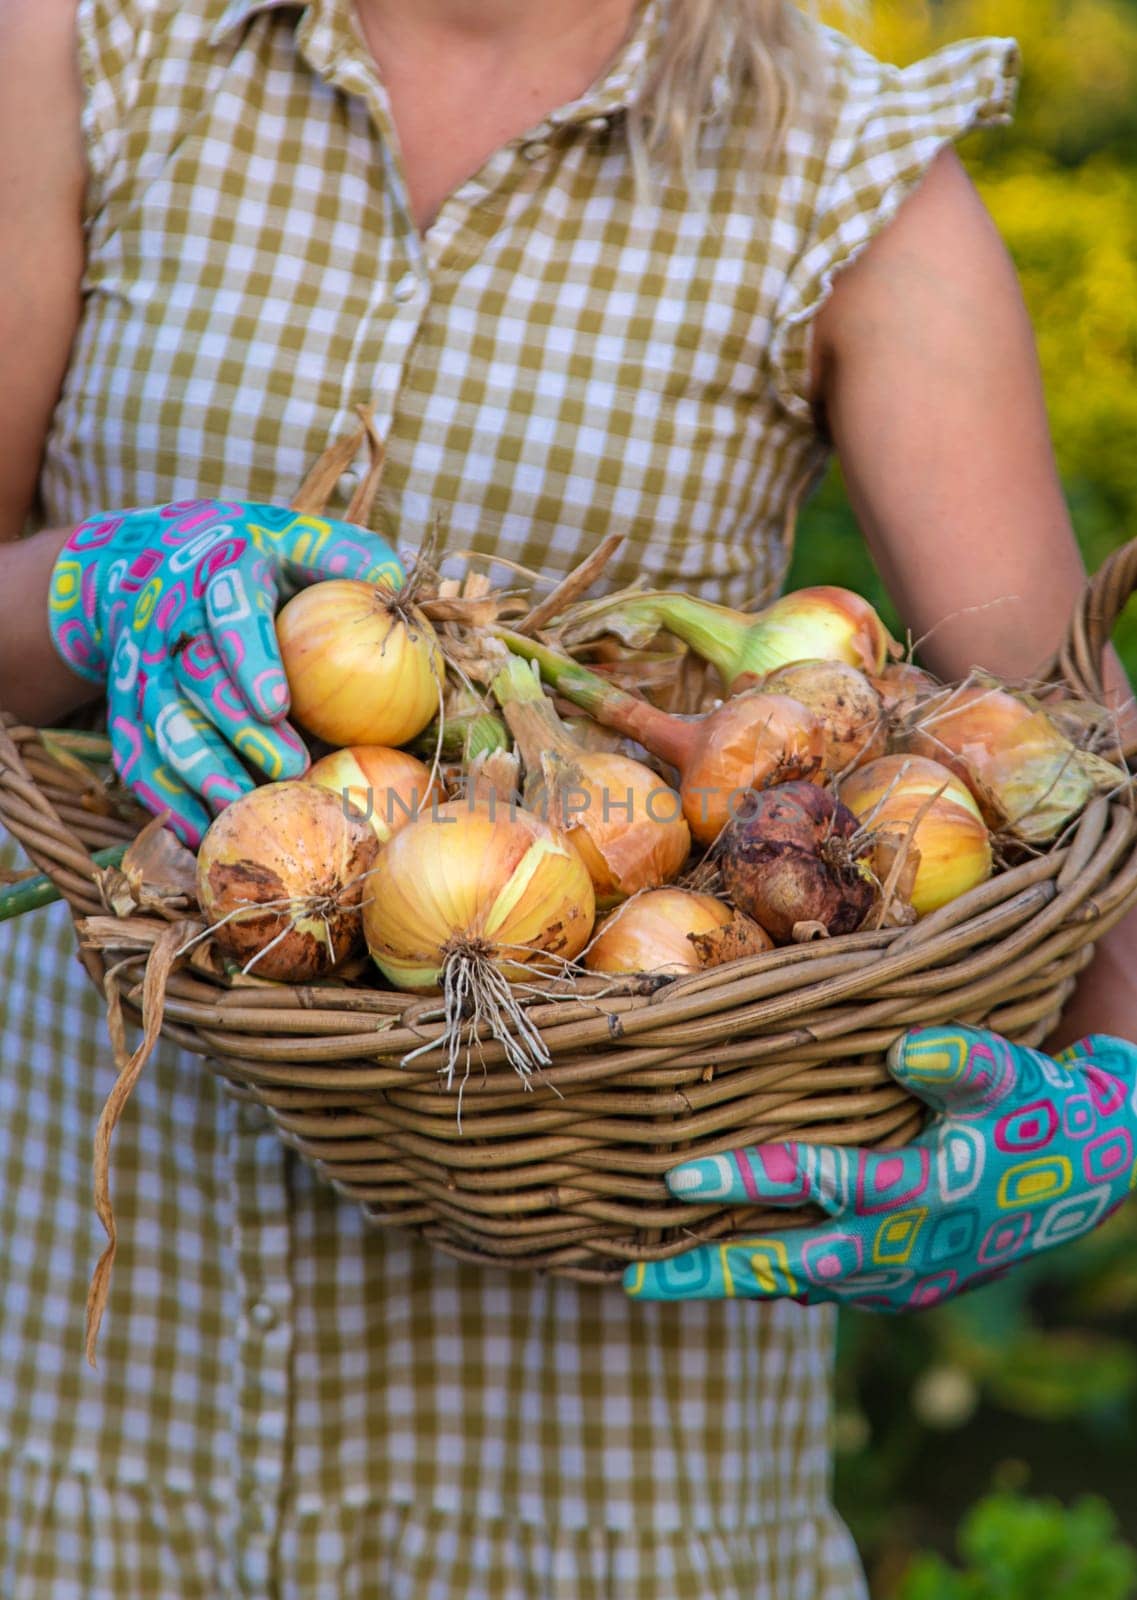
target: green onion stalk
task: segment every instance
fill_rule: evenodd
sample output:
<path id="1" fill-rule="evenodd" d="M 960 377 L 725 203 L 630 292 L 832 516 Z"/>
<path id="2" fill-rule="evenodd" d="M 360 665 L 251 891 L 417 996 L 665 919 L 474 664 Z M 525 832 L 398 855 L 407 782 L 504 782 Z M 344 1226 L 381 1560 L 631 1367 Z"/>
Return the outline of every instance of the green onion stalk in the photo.
<path id="1" fill-rule="evenodd" d="M 18 881 L 0 891 L 0 922 L 7 920 L 50 904 L 61 899 L 62 895 L 50 877 L 45 874 L 37 874 Z M 100 867 L 119 866 L 129 846 L 122 844 L 105 848 L 93 853 L 92 859 Z"/>
<path id="2" fill-rule="evenodd" d="M 834 586 L 816 586 L 787 593 L 760 612 L 749 614 L 680 594 L 657 592 L 618 595 L 576 606 L 567 615 L 560 637 L 569 648 L 610 632 L 631 648 L 643 648 L 660 630 L 674 635 L 716 668 L 726 692 L 732 694 L 757 685 L 767 673 L 788 663 L 805 660 L 838 660 L 874 676 L 882 670 L 893 642 L 874 608 L 857 593 Z"/>

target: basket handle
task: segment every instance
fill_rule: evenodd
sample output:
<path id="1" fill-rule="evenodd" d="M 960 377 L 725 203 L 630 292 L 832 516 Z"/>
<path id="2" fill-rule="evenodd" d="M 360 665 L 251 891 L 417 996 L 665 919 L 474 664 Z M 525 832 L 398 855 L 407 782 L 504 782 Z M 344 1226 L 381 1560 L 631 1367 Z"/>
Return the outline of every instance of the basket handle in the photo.
<path id="1" fill-rule="evenodd" d="M 1093 701 L 1101 703 L 1106 693 L 1103 678 L 1104 655 L 1119 617 L 1137 588 L 1137 538 L 1112 553 L 1088 582 L 1073 615 L 1066 640 L 1052 663 L 1052 674 Z M 1126 748 L 1127 756 L 1137 749 L 1136 737 Z"/>

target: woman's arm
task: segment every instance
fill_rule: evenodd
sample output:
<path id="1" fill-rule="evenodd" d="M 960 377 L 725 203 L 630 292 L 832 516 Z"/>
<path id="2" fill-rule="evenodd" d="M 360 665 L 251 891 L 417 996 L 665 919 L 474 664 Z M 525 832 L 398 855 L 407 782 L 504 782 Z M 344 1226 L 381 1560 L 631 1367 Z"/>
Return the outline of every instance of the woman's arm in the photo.
<path id="1" fill-rule="evenodd" d="M 816 399 L 834 439 L 857 517 L 891 594 L 930 666 L 946 678 L 961 677 L 975 664 L 1008 677 L 1031 675 L 1060 644 L 1085 575 L 1054 463 L 1033 336 L 1013 266 L 991 220 L 953 152 L 944 153 L 889 226 L 839 279 L 817 322 L 814 357 Z M 1137 914 L 1103 941 L 1102 955 L 1081 985 L 1064 1033 L 1113 1032 L 1137 1040 Z M 1131 693 L 1115 656 L 1110 663 L 1114 703 L 1132 716 Z"/>
<path id="2" fill-rule="evenodd" d="M 91 687 L 66 670 L 51 644 L 47 622 L 47 593 L 51 567 L 67 533 L 58 529 L 15 544 L 31 510 L 52 412 L 60 391 L 78 321 L 83 254 L 82 209 L 85 167 L 80 130 L 81 93 L 75 47 L 76 0 L 0 0 L 0 345 L 3 367 L 0 377 L 0 706 L 33 720 L 48 720 L 90 697 Z"/>

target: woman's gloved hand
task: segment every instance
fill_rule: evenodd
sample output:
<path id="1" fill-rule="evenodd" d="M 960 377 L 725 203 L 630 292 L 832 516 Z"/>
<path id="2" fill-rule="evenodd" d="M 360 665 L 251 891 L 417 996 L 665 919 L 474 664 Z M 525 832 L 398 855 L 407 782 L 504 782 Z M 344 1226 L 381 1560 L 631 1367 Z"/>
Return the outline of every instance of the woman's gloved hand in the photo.
<path id="1" fill-rule="evenodd" d="M 1001 1274 L 1016 1261 L 1087 1234 L 1122 1204 L 1134 1186 L 1137 1139 L 1137 1047 L 1104 1034 L 1088 1038 L 1055 1059 L 990 1033 L 960 1028 L 928 1028 L 907 1034 L 890 1051 L 889 1069 L 896 1080 L 934 1109 L 927 1128 L 907 1146 L 887 1152 L 786 1143 L 752 1147 L 679 1165 L 666 1176 L 670 1190 L 683 1200 L 795 1207 L 814 1202 L 827 1213 L 829 1222 L 724 1244 L 698 1247 L 669 1260 L 630 1266 L 623 1280 L 629 1295 L 645 1299 L 791 1297 L 805 1304 L 834 1301 L 888 1313 L 926 1308 Z"/>
<path id="2" fill-rule="evenodd" d="M 404 576 L 400 561 L 383 540 L 362 527 L 271 505 L 195 500 L 95 517 L 76 527 L 54 567 L 49 600 L 52 637 L 65 662 L 76 674 L 106 687 L 110 736 L 118 775 L 152 812 L 171 811 L 170 824 L 187 844 L 198 844 L 212 813 L 254 785 L 245 762 L 274 780 L 302 775 L 308 765 L 307 749 L 287 721 L 289 697 L 273 624 L 280 599 L 308 582 L 349 577 L 398 587 Z"/>

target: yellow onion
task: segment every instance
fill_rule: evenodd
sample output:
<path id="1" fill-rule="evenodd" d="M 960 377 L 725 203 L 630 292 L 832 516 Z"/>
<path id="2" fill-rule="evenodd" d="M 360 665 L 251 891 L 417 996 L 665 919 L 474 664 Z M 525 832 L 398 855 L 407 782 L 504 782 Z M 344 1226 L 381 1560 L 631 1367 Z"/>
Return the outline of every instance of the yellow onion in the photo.
<path id="1" fill-rule="evenodd" d="M 445 800 L 444 790 L 423 762 L 403 751 L 376 745 L 359 745 L 331 752 L 312 765 L 305 780 L 321 785 L 361 812 L 373 829 L 380 843 L 385 843 L 402 827 L 420 813 Z"/>
<path id="2" fill-rule="evenodd" d="M 879 695 L 887 717 L 896 721 L 908 714 L 916 705 L 941 691 L 942 683 L 927 671 L 910 662 L 899 661 L 886 664 L 879 674 L 869 674 L 869 681 Z"/>
<path id="3" fill-rule="evenodd" d="M 405 989 L 433 989 L 441 986 L 448 956 L 477 950 L 511 981 L 575 958 L 588 942 L 595 918 L 595 898 L 588 872 L 575 848 L 539 818 L 503 803 L 454 800 L 403 828 L 382 852 L 370 880 L 363 928 L 373 959 L 392 984 Z"/>
<path id="4" fill-rule="evenodd" d="M 279 612 L 276 623 L 277 636 L 290 693 L 292 718 L 303 728 L 332 745 L 376 744 L 395 747 L 417 736 L 439 712 L 445 665 L 435 631 L 420 611 L 391 588 L 358 580 L 334 579 L 302 589 Z"/>
<path id="5" fill-rule="evenodd" d="M 917 865 L 905 896 L 919 917 L 953 900 L 989 879 L 993 863 L 989 831 L 969 790 L 953 773 L 936 762 L 916 756 L 888 755 L 853 772 L 840 786 L 840 799 L 873 835 L 871 858 L 879 880 L 887 880 L 899 850 L 917 851 Z"/>
<path id="6" fill-rule="evenodd" d="M 491 682 L 529 774 L 524 793 L 525 805 L 569 837 L 590 872 L 599 906 L 611 905 L 624 897 L 671 882 L 683 868 L 692 844 L 679 795 L 648 767 L 619 753 L 585 748 L 559 718 L 531 665 L 512 656 L 495 673 Z"/>
<path id="7" fill-rule="evenodd" d="M 673 977 L 699 971 L 715 963 L 714 953 L 733 926 L 736 932 L 741 923 L 745 946 L 735 941 L 730 948 L 730 958 L 772 949 L 774 943 L 756 923 L 742 917 L 714 896 L 668 887 L 647 892 L 621 904 L 601 922 L 585 956 L 585 965 L 594 972 L 613 974 L 644 974 Z"/>
<path id="8" fill-rule="evenodd" d="M 916 707 L 903 741 L 906 748 L 941 762 L 965 781 L 978 802 L 990 827 L 1030 843 L 1051 842 L 1096 792 L 1109 792 L 1126 783 L 1125 775 L 1109 762 L 1074 745 L 1040 706 L 1029 699 L 991 686 L 969 684 L 956 687 Z"/>
<path id="9" fill-rule="evenodd" d="M 687 718 L 665 712 L 638 697 L 614 687 L 575 662 L 522 635 L 497 628 L 496 635 L 518 654 L 538 664 L 543 678 L 561 694 L 601 722 L 625 734 L 679 770 L 682 807 L 692 835 L 702 844 L 712 844 L 738 809 L 747 792 L 794 779 L 822 782 L 823 734 L 816 718 L 803 704 L 786 696 L 751 690 L 735 696 L 702 717 Z"/>
<path id="10" fill-rule="evenodd" d="M 833 660 L 802 660 L 774 670 L 759 685 L 764 692 L 789 696 L 806 706 L 816 718 L 822 730 L 824 741 L 823 771 L 827 777 L 837 777 L 858 764 L 862 764 L 885 753 L 887 738 L 887 723 L 880 695 L 861 671 L 845 662 Z"/>
<path id="11" fill-rule="evenodd" d="M 326 974 L 361 942 L 361 909 L 367 875 L 380 849 L 370 825 L 325 789 L 304 781 L 285 781 L 261 786 L 229 804 L 211 824 L 198 851 L 197 893 L 216 945 L 258 976 L 294 982 L 308 981 Z"/>

